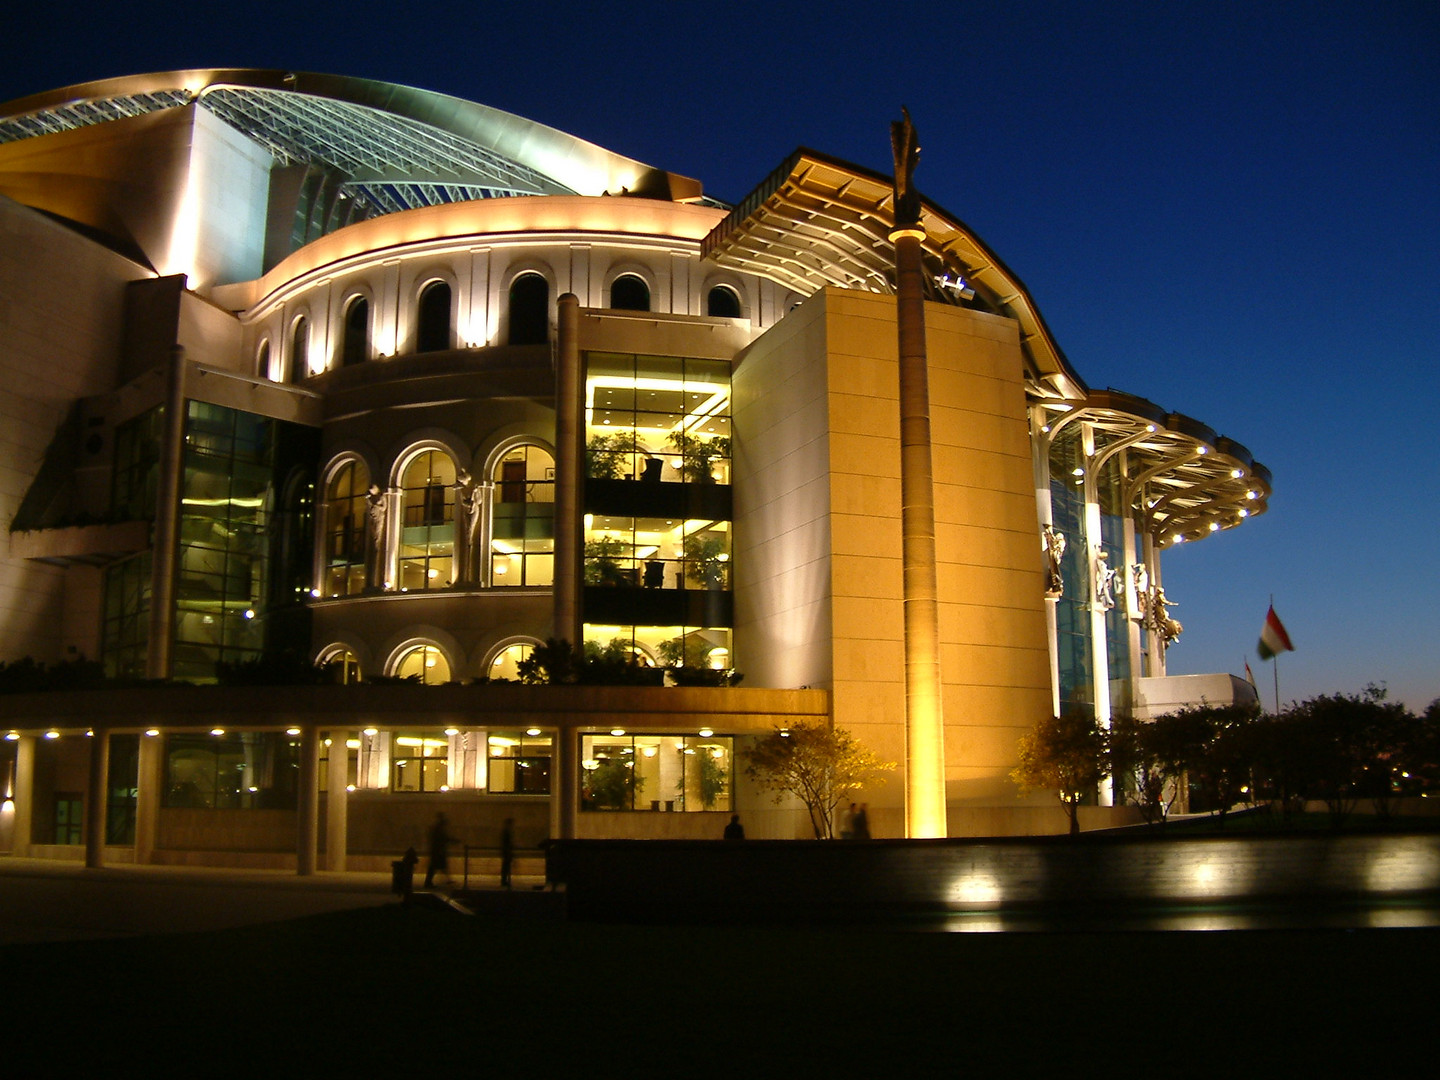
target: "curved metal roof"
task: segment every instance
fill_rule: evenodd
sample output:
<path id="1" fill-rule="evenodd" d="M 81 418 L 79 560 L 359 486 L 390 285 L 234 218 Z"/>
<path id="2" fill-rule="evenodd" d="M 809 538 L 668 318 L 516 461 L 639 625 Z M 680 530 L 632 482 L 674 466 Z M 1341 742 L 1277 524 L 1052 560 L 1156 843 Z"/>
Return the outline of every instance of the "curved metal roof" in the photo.
<path id="1" fill-rule="evenodd" d="M 53 90 L 0 106 L 0 144 L 197 103 L 266 147 L 279 163 L 320 166 L 336 175 L 349 196 L 365 205 L 365 217 L 425 205 L 507 195 L 622 194 L 687 201 L 702 198 L 700 184 L 619 155 L 560 131 L 496 109 L 433 92 L 364 79 L 273 70 L 207 69 L 122 77 Z"/>
<path id="2" fill-rule="evenodd" d="M 1122 502 L 1139 515 L 1145 529 L 1162 546 L 1199 539 L 1266 511 L 1272 489 L 1270 470 L 1254 459 L 1247 448 L 1188 416 L 1169 412 L 1145 399 L 1114 390 L 1090 391 L 1082 402 L 1033 402 L 1039 416 L 1040 432 L 1050 443 L 1067 435 L 1083 421 L 1092 426 L 1095 452 L 1087 463 L 1086 481 L 1094 482 L 1107 467 L 1118 468 Z"/>

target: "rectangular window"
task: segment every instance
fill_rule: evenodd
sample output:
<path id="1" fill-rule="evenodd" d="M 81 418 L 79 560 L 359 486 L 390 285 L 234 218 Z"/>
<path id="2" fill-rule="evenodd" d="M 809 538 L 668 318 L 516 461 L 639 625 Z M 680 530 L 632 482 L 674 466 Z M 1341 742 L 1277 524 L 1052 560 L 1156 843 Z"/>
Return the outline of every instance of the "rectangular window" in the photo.
<path id="1" fill-rule="evenodd" d="M 725 736 L 607 735 L 582 735 L 581 761 L 582 769 L 581 810 L 629 810 L 661 812 L 731 811 L 733 802 L 733 738 Z"/>
<path id="2" fill-rule="evenodd" d="M 54 826 L 53 843 L 75 845 L 83 843 L 83 802 L 79 793 L 56 793 L 54 805 Z"/>
<path id="3" fill-rule="evenodd" d="M 239 732 L 217 734 L 173 734 L 166 737 L 166 770 L 163 805 L 172 808 L 213 809 L 295 809 L 297 797 L 300 736 L 269 732 Z"/>
<path id="4" fill-rule="evenodd" d="M 492 730 L 487 735 L 487 790 L 495 794 L 530 794 L 543 795 L 550 793 L 550 776 L 552 744 L 549 734 L 531 735 L 525 732 Z"/>

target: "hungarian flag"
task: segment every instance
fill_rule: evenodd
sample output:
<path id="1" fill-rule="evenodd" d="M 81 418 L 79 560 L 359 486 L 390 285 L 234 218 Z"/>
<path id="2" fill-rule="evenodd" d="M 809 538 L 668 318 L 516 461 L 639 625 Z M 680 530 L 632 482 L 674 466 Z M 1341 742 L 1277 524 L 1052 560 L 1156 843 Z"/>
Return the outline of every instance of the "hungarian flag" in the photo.
<path id="1" fill-rule="evenodd" d="M 1271 605 L 1257 645 L 1257 651 L 1261 660 L 1270 660 L 1282 651 L 1294 651 L 1294 647 L 1283 625 Z"/>

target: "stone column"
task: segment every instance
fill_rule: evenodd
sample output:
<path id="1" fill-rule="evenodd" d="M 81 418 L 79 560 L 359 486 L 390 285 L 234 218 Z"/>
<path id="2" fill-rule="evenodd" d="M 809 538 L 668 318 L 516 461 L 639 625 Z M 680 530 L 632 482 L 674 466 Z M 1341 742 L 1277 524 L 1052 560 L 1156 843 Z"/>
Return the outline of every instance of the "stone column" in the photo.
<path id="1" fill-rule="evenodd" d="M 139 745 L 137 777 L 135 864 L 146 865 L 153 861 L 158 842 L 158 826 L 163 778 L 163 736 L 142 735 Z"/>
<path id="2" fill-rule="evenodd" d="M 1113 574 L 1115 568 L 1110 562 L 1118 561 L 1102 542 L 1102 518 L 1098 500 L 1094 427 L 1088 422 L 1082 422 L 1081 444 L 1085 465 L 1083 489 L 1086 542 L 1086 571 L 1090 579 L 1087 585 L 1090 645 L 1092 658 L 1091 687 L 1096 719 L 1104 731 L 1109 732 L 1112 715 L 1109 678 L 1109 652 L 1106 619 L 1108 597 L 1101 588 L 1102 564 Z M 1107 777 L 1100 782 L 1098 800 L 1100 806 L 1113 806 L 1113 780 Z"/>
<path id="3" fill-rule="evenodd" d="M 18 740 L 14 782 L 14 812 L 12 854 L 16 856 L 29 856 L 32 844 L 35 760 L 36 750 L 36 737 L 32 735 L 21 735 Z"/>
<path id="4" fill-rule="evenodd" d="M 947 834 L 942 693 L 939 661 L 938 588 L 928 387 L 928 359 L 925 339 L 922 249 L 923 229 L 897 229 L 891 238 L 895 244 L 897 272 L 897 328 L 899 352 L 902 529 L 904 601 L 906 711 L 906 835 L 912 837 L 943 837 Z"/>
<path id="5" fill-rule="evenodd" d="M 327 767 L 326 869 L 339 872 L 346 869 L 348 845 L 348 731 L 331 729 Z"/>
<path id="6" fill-rule="evenodd" d="M 304 876 L 313 875 L 316 871 L 318 843 L 318 764 L 319 748 L 318 727 L 313 723 L 305 723 L 301 731 L 297 803 L 297 874 Z"/>
<path id="7" fill-rule="evenodd" d="M 551 761 L 558 764 L 552 774 L 552 835 L 561 839 L 573 839 L 576 835 L 576 817 L 578 808 L 580 767 L 579 760 L 579 734 L 574 730 L 561 727 L 555 730 L 555 750 Z"/>
<path id="8" fill-rule="evenodd" d="M 557 638 L 569 640 L 579 650 L 583 637 L 581 604 L 582 498 L 584 381 L 579 343 L 579 300 L 572 292 L 558 298 L 556 422 L 555 560 L 553 593 L 554 599 L 554 633 Z"/>
<path id="9" fill-rule="evenodd" d="M 146 672 L 148 679 L 168 679 L 171 675 L 171 658 L 179 553 L 180 519 L 183 482 L 184 436 L 186 420 L 186 362 L 183 348 L 177 345 L 172 351 L 168 368 L 163 430 L 158 467 L 157 506 L 151 574 L 151 595 L 148 626 Z"/>
<path id="10" fill-rule="evenodd" d="M 889 235 L 895 251 L 901 468 L 903 585 L 906 707 L 906 837 L 944 837 L 947 833 L 943 708 L 939 658 L 938 592 L 925 321 L 922 204 L 912 178 L 920 153 L 916 132 L 907 111 L 903 121 L 891 124 L 891 141 L 895 159 L 894 192 L 895 227 Z"/>
<path id="11" fill-rule="evenodd" d="M 96 726 L 89 740 L 89 764 L 84 823 L 84 860 L 86 868 L 101 868 L 104 863 L 104 850 L 108 804 L 109 732 L 103 727 Z"/>

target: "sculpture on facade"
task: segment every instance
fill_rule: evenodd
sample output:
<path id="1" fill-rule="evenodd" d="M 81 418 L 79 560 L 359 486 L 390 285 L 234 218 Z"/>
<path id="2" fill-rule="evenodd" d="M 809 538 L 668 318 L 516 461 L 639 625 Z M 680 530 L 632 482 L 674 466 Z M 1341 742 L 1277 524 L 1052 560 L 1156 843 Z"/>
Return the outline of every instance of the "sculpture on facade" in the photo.
<path id="1" fill-rule="evenodd" d="M 455 556 L 456 564 L 455 579 L 459 582 L 472 582 L 478 580 L 479 554 L 477 547 L 482 506 L 480 487 L 466 469 L 460 469 L 457 475 L 456 492 L 457 514 L 456 519 Z"/>
<path id="2" fill-rule="evenodd" d="M 1132 594 L 1135 599 L 1135 607 L 1132 613 L 1131 619 L 1147 626 L 1149 603 L 1148 569 L 1141 562 L 1131 565 L 1131 576 Z"/>
<path id="3" fill-rule="evenodd" d="M 1150 620 L 1148 625 L 1159 638 L 1163 647 L 1167 648 L 1175 642 L 1183 631 L 1183 625 L 1169 615 L 1167 608 L 1174 605 L 1166 595 L 1163 587 L 1157 586 L 1149 591 L 1148 609 Z"/>
<path id="4" fill-rule="evenodd" d="M 1043 530 L 1042 543 L 1047 559 L 1046 597 L 1057 598 L 1063 595 L 1064 585 L 1061 562 L 1066 546 L 1066 536 L 1054 528 L 1052 524 L 1047 523 Z"/>
<path id="5" fill-rule="evenodd" d="M 920 150 L 916 131 L 907 109 L 902 106 L 903 120 L 892 122 L 890 130 L 895 169 L 894 176 L 895 205 L 894 212 L 896 228 L 918 225 L 921 219 L 921 203 L 919 194 L 914 185 L 914 172 L 919 160 Z"/>
<path id="6" fill-rule="evenodd" d="M 1102 549 L 1098 549 L 1095 556 L 1094 573 L 1094 583 L 1095 603 L 1104 611 L 1111 611 L 1115 605 L 1114 588 L 1115 570 L 1108 565 L 1108 554 Z"/>
<path id="7" fill-rule="evenodd" d="M 387 520 L 387 495 L 378 485 L 372 483 L 367 490 L 366 499 L 366 512 L 370 542 L 369 547 L 368 584 L 375 588 L 383 588 L 385 584 L 383 571 L 385 564 L 385 544 Z"/>

